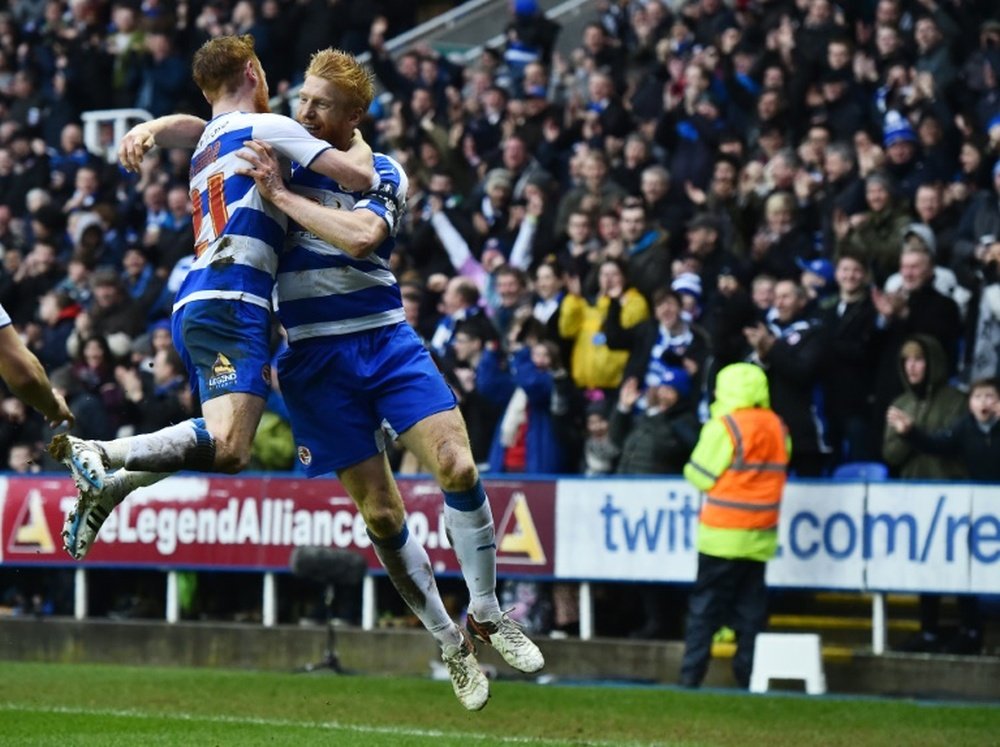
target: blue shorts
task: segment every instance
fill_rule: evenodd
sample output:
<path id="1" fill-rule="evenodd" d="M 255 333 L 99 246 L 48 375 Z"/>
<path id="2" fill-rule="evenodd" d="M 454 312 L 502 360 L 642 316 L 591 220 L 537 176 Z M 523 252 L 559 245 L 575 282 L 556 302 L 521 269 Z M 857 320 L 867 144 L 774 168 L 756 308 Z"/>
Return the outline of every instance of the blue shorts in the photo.
<path id="1" fill-rule="evenodd" d="M 415 332 L 404 323 L 346 335 L 309 339 L 292 344 L 277 361 L 279 383 L 289 412 L 300 459 L 311 477 L 347 468 L 379 453 L 384 449 L 385 435 L 394 438 L 428 416 L 454 408 L 458 402 Z"/>
<path id="2" fill-rule="evenodd" d="M 235 393 L 247 393 L 266 398 L 270 391 L 270 310 L 256 305 L 238 301 L 220 300 L 202 300 L 189 302 L 173 313 L 171 320 L 173 341 L 187 369 L 192 392 L 203 402 L 218 396 Z"/>

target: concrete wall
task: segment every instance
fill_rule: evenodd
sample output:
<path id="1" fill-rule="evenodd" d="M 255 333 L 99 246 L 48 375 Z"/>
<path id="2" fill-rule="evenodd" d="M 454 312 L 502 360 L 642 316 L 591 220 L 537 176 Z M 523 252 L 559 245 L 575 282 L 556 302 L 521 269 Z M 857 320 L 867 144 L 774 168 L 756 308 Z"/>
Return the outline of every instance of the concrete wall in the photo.
<path id="1" fill-rule="evenodd" d="M 131 621 L 77 621 L 60 618 L 12 618 L 0 620 L 0 660 L 71 662 L 291 670 L 322 659 L 327 644 L 323 628 L 284 626 L 265 628 L 252 625 Z M 1000 657 L 956 657 L 892 654 L 879 657 L 861 653 L 824 664 L 830 692 L 1000 700 Z M 676 681 L 683 648 L 680 642 L 637 642 L 615 639 L 590 641 L 542 639 L 539 643 L 547 659 L 546 674 L 559 679 L 625 679 L 670 684 Z M 437 646 L 423 631 L 391 629 L 371 632 L 337 628 L 336 649 L 344 668 L 362 673 L 425 676 L 438 656 Z M 728 659 L 715 659 L 705 683 L 709 686 L 733 686 Z M 514 675 L 492 650 L 480 647 L 480 662 L 495 666 L 502 677 Z"/>

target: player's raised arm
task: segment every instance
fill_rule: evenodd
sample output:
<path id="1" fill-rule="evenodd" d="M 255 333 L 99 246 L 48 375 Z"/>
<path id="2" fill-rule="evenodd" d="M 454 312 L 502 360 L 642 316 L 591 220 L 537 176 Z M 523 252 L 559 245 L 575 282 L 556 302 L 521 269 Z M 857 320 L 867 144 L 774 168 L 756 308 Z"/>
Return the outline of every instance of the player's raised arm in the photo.
<path id="1" fill-rule="evenodd" d="M 0 375 L 13 394 L 40 412 L 54 428 L 65 421 L 72 426 L 74 417 L 62 396 L 54 391 L 42 365 L 37 358 L 25 345 L 10 323 L 0 328 Z"/>
<path id="2" fill-rule="evenodd" d="M 119 145 L 118 154 L 119 160 L 125 169 L 132 172 L 137 172 L 145 154 L 155 146 L 170 148 L 174 147 L 192 149 L 196 146 L 204 130 L 206 121 L 192 115 L 178 114 L 166 116 L 136 125 L 125 135 Z"/>
<path id="3" fill-rule="evenodd" d="M 249 141 L 239 155 L 250 165 L 238 168 L 235 172 L 254 178 L 262 195 L 304 228 L 328 243 L 356 258 L 364 258 L 380 246 L 394 231 L 395 223 L 402 210 L 402 205 L 392 203 L 387 209 L 378 212 L 360 208 L 365 200 L 378 199 L 383 189 L 382 179 L 376 191 L 369 190 L 353 210 L 325 207 L 288 190 L 281 177 L 280 167 L 272 147 L 259 141 Z M 385 181 L 384 189 L 393 187 Z"/>

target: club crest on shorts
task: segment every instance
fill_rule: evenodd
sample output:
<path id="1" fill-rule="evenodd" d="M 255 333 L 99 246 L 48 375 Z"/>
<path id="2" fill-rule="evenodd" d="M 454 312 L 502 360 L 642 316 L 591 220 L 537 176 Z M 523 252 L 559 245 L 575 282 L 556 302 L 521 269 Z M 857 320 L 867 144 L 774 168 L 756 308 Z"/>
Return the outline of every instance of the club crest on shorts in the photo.
<path id="1" fill-rule="evenodd" d="M 268 364 L 264 364 L 261 370 L 262 379 L 269 387 L 271 383 L 271 366 Z"/>
<path id="2" fill-rule="evenodd" d="M 210 389 L 218 389 L 235 383 L 237 379 L 237 375 L 235 367 L 224 354 L 218 353 L 211 370 L 212 376 L 208 379 L 207 384 Z"/>
<path id="3" fill-rule="evenodd" d="M 307 447 L 303 446 L 299 446 L 297 450 L 298 459 L 304 466 L 308 466 L 311 462 L 312 457 L 311 452 Z"/>

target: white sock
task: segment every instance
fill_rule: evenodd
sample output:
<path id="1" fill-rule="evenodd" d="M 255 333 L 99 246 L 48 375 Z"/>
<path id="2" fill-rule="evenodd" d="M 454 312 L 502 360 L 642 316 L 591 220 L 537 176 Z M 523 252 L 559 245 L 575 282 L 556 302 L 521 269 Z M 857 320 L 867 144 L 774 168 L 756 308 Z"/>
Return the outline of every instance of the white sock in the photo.
<path id="1" fill-rule="evenodd" d="M 198 418 L 181 422 L 155 432 L 104 442 L 96 442 L 104 449 L 110 468 L 126 467 L 131 470 L 143 472 L 175 472 L 185 468 L 200 471 L 211 471 L 214 454 L 214 442 L 205 427 L 203 419 Z"/>
<path id="2" fill-rule="evenodd" d="M 115 499 L 115 505 L 120 504 L 130 493 L 139 488 L 153 484 L 171 475 L 172 473 L 139 472 L 120 469 L 107 479 L 105 491 L 111 493 Z"/>
<path id="3" fill-rule="evenodd" d="M 490 505 L 488 501 L 471 511 L 460 511 L 445 503 L 444 510 L 445 524 L 449 539 L 457 556 L 470 596 L 469 610 L 477 620 L 497 621 L 501 614 L 496 594 L 496 550 L 494 524 Z"/>
<path id="4" fill-rule="evenodd" d="M 411 536 L 404 525 L 401 547 L 393 547 L 393 540 L 373 542 L 376 554 L 393 584 L 405 602 L 441 646 L 459 646 L 462 641 L 461 631 L 447 613 L 437 587 L 430 560 L 424 548 Z"/>

